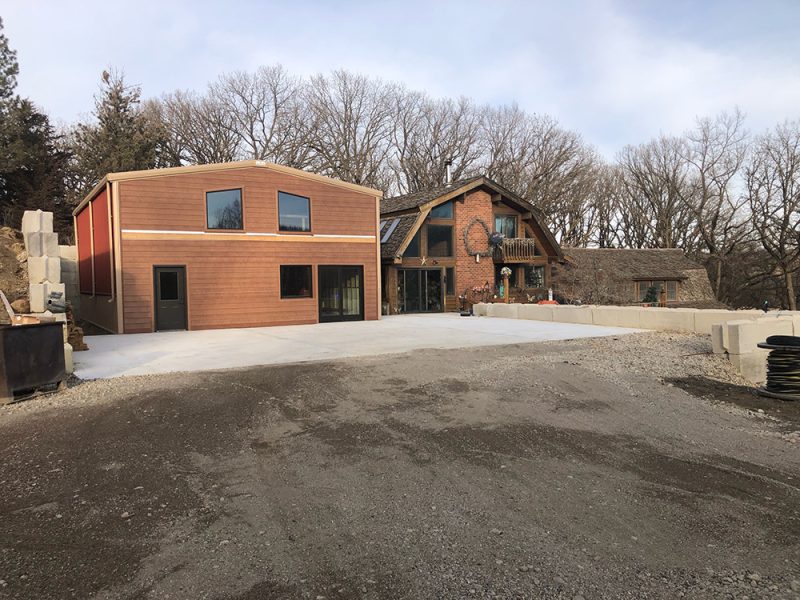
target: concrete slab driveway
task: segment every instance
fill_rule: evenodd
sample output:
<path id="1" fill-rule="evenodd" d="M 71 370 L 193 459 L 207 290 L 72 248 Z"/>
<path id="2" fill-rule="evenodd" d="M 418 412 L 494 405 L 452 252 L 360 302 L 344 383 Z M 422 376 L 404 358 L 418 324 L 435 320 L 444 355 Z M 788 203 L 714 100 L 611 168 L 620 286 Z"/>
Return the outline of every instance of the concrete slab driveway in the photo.
<path id="1" fill-rule="evenodd" d="M 463 348 L 620 335 L 637 331 L 632 329 L 494 318 L 465 318 L 455 314 L 393 316 L 374 321 L 257 328 L 99 336 L 87 337 L 89 351 L 75 354 L 76 376 L 85 379 L 91 379 L 188 371 L 199 371 L 272 364 L 280 364 L 405 352 L 423 348 Z"/>

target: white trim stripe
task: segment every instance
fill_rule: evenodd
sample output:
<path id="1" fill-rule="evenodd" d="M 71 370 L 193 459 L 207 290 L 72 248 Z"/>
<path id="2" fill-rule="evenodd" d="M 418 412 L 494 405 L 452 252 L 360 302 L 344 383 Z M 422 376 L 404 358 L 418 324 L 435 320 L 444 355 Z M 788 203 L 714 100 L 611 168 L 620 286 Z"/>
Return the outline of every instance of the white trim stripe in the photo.
<path id="1" fill-rule="evenodd" d="M 122 229 L 121 233 L 142 234 L 171 235 L 207 235 L 211 236 L 220 235 L 234 235 L 257 236 L 293 238 L 343 238 L 366 239 L 377 239 L 374 235 L 329 234 L 284 234 L 265 232 L 244 232 L 232 230 L 230 231 L 213 231 L 169 230 L 124 229 Z"/>

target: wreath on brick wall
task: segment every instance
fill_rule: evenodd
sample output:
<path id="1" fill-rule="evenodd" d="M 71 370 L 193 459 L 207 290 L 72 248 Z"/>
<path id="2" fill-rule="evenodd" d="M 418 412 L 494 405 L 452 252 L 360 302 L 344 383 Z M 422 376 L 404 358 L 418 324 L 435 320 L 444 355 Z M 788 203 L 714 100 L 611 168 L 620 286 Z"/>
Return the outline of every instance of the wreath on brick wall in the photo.
<path id="1" fill-rule="evenodd" d="M 493 255 L 493 252 L 491 246 L 491 232 L 487 224 L 479 217 L 474 217 L 464 229 L 463 234 L 464 244 L 468 255 L 484 257 L 489 257 Z M 469 239 L 469 234 L 472 228 L 478 223 L 484 230 L 487 236 L 487 240 L 490 244 L 490 248 L 486 251 L 475 251 L 471 246 Z"/>

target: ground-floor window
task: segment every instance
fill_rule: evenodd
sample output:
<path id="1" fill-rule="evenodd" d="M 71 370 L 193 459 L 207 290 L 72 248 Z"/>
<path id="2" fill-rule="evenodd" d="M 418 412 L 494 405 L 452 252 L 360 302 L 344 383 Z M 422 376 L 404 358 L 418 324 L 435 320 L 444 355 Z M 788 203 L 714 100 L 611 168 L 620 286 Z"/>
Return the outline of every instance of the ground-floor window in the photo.
<path id="1" fill-rule="evenodd" d="M 651 303 L 660 301 L 661 294 L 662 290 L 666 290 L 666 297 L 667 301 L 677 301 L 678 297 L 678 282 L 674 280 L 645 280 L 637 282 L 637 297 L 638 301 L 643 302 L 647 301 L 649 295 Z"/>
<path id="2" fill-rule="evenodd" d="M 455 269 L 452 267 L 448 267 L 445 269 L 446 285 L 446 295 L 455 295 Z"/>
<path id="3" fill-rule="evenodd" d="M 310 265 L 282 265 L 280 268 L 280 288 L 281 298 L 308 298 L 312 297 L 312 269 Z"/>
<path id="4" fill-rule="evenodd" d="M 524 268 L 525 288 L 543 288 L 545 285 L 545 265 L 526 265 Z"/>

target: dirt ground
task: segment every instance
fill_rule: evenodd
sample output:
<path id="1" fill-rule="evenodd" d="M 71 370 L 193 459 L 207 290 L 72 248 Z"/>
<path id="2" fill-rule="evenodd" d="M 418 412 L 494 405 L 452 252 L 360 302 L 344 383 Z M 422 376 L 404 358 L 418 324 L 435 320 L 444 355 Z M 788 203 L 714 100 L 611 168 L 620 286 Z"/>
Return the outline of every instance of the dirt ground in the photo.
<path id="1" fill-rule="evenodd" d="M 639 333 L 623 337 L 461 350 L 433 351 L 334 362 L 86 382 L 60 394 L 0 409 L 0 598 L 235 598 L 570 598 L 799 598 L 800 588 L 800 421 L 794 407 L 760 399 L 738 382 L 724 361 L 708 354 L 707 338 Z"/>

